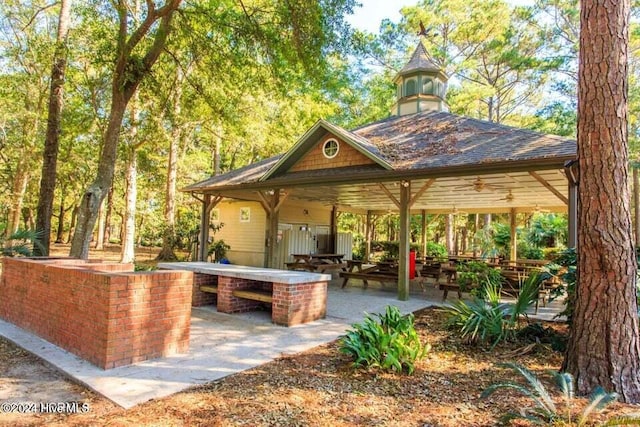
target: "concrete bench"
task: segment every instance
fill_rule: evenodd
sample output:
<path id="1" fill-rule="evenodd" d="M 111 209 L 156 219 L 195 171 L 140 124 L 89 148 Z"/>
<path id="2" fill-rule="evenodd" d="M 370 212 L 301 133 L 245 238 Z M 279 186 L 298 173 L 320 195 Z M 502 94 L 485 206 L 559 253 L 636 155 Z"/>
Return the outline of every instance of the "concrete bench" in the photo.
<path id="1" fill-rule="evenodd" d="M 158 267 L 164 269 L 180 269 L 194 272 L 197 280 L 199 275 L 215 276 L 217 295 L 217 311 L 225 313 L 237 313 L 250 311 L 262 308 L 266 302 L 271 304 L 272 321 L 277 324 L 289 326 L 312 321 L 326 317 L 327 285 L 331 275 L 298 271 L 251 267 L 228 264 L 218 264 L 202 262 L 179 262 L 177 263 L 159 263 Z M 208 283 L 204 289 L 214 286 Z M 205 292 L 202 285 L 199 290 Z"/>

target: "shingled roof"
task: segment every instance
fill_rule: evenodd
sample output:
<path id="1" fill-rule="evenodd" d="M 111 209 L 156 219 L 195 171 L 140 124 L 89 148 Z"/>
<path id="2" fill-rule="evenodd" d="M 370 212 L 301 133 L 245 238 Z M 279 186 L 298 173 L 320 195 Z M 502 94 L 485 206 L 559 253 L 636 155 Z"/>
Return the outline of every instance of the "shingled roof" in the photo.
<path id="1" fill-rule="evenodd" d="M 442 73 L 441 68 L 434 64 L 430 59 L 425 47 L 422 43 L 418 43 L 418 44 L 409 61 L 405 65 L 399 72 L 398 75 L 404 75 L 409 74 L 414 72 L 423 71 L 435 73 Z"/>

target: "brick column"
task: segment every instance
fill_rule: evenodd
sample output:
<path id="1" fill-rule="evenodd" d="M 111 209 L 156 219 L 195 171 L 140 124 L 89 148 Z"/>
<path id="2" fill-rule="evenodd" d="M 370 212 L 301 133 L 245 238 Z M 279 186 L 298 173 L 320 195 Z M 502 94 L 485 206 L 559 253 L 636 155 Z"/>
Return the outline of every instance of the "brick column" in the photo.
<path id="1" fill-rule="evenodd" d="M 193 287 L 192 294 L 192 306 L 197 307 L 205 305 L 209 305 L 216 304 L 217 300 L 217 295 L 213 293 L 199 291 L 201 285 L 217 286 L 218 282 L 218 277 L 214 275 L 204 274 L 198 273 L 194 273 Z"/>
<path id="2" fill-rule="evenodd" d="M 320 319 L 326 317 L 327 291 L 327 281 L 315 282 L 296 284 L 274 283 L 273 288 L 272 317 L 273 322 L 280 325 L 290 326 Z"/>

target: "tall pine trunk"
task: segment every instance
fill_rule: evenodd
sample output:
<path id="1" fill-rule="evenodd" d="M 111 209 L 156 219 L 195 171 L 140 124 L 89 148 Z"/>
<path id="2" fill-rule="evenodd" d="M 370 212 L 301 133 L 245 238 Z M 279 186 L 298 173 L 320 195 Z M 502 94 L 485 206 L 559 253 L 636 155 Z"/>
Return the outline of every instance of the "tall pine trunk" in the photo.
<path id="1" fill-rule="evenodd" d="M 137 191 L 137 152 L 135 147 L 131 147 L 129 154 L 129 158 L 127 162 L 126 179 L 125 215 L 123 221 L 123 229 L 121 253 L 120 261 L 124 263 L 129 263 L 134 261 L 135 255 L 135 230 Z"/>
<path id="2" fill-rule="evenodd" d="M 36 229 L 41 235 L 41 245 L 34 245 L 34 255 L 49 255 L 51 228 L 51 220 L 53 212 L 53 204 L 57 173 L 57 160 L 61 127 L 61 116 L 63 104 L 63 90 L 67 60 L 66 43 L 70 20 L 71 0 L 61 0 L 61 7 L 59 15 L 58 28 L 51 77 L 47 126 L 43 156 L 43 161 L 37 212 Z"/>
<path id="3" fill-rule="evenodd" d="M 578 259 L 576 301 L 565 363 L 567 370 L 575 376 L 578 393 L 589 394 L 597 385 L 618 393 L 625 402 L 640 402 L 640 347 L 636 298 L 636 263 L 629 202 L 627 126 L 627 69 L 630 1 L 598 0 L 581 2 L 581 22 L 579 68 L 578 119 L 578 155 L 579 169 L 578 204 Z"/>

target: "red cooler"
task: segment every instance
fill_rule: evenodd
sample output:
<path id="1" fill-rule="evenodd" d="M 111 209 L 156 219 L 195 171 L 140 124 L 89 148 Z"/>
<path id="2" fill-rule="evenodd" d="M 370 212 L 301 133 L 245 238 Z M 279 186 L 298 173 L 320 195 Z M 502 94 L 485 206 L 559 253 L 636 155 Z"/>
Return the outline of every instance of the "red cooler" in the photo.
<path id="1" fill-rule="evenodd" d="M 409 278 L 410 280 L 415 278 L 416 268 L 416 252 L 412 250 L 411 250 L 409 254 Z"/>

